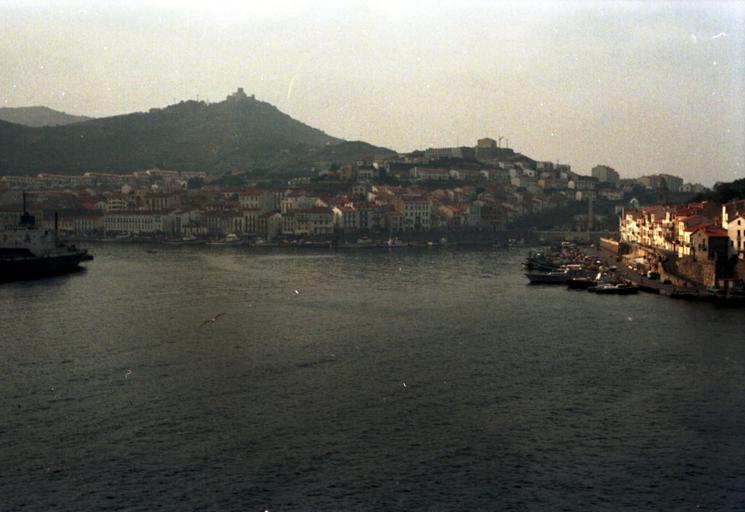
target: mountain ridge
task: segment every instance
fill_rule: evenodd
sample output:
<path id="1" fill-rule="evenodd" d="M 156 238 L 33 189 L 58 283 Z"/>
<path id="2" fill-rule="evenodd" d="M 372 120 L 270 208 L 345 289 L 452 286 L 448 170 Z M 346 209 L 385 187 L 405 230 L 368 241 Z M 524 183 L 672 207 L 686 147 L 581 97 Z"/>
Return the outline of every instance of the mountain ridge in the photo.
<path id="1" fill-rule="evenodd" d="M 0 120 L 29 127 L 60 126 L 87 121 L 93 119 L 92 117 L 70 114 L 44 106 L 30 106 L 26 107 L 0 107 Z"/>
<path id="2" fill-rule="evenodd" d="M 157 167 L 178 170 L 203 170 L 214 174 L 260 168 L 273 171 L 306 169 L 334 154 L 329 148 L 339 144 L 340 153 L 349 158 L 392 155 L 395 151 L 370 145 L 356 146 L 292 118 L 269 103 L 246 96 L 240 89 L 222 102 L 210 103 L 190 100 L 147 111 L 94 119 L 79 123 L 53 127 L 30 127 L 0 122 L 0 174 L 22 175 L 43 172 L 73 174 L 91 170 L 115 172 L 126 172 L 140 168 Z"/>

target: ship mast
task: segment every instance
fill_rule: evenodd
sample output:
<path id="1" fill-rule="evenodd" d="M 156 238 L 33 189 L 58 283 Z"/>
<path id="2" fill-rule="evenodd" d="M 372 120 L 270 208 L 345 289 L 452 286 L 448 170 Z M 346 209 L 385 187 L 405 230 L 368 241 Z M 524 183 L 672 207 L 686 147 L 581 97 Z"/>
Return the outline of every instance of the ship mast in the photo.
<path id="1" fill-rule="evenodd" d="M 22 194 L 23 200 L 23 214 L 21 215 L 19 225 L 25 227 L 33 228 L 35 224 L 35 220 L 34 216 L 30 215 L 26 209 L 26 194 L 25 190 Z"/>

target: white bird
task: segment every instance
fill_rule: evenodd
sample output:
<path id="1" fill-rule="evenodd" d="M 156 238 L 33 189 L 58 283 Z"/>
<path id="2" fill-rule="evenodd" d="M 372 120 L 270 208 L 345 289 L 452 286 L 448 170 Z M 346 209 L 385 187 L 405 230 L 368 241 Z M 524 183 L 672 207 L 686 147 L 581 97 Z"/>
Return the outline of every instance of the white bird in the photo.
<path id="1" fill-rule="evenodd" d="M 726 37 L 727 35 L 726 33 L 722 32 L 720 32 L 720 33 L 713 36 L 712 37 L 711 39 L 717 39 L 722 37 Z"/>
<path id="2" fill-rule="evenodd" d="M 207 324 L 216 323 L 216 322 L 220 317 L 225 315 L 225 313 L 219 313 L 210 319 L 203 321 L 200 327 L 202 327 Z"/>
<path id="3" fill-rule="evenodd" d="M 294 290 L 294 294 L 298 295 L 300 294 L 299 290 L 295 289 L 297 290 Z"/>
<path id="4" fill-rule="evenodd" d="M 125 379 L 129 378 L 127 377 L 132 374 L 132 370 L 130 369 L 128 369 L 125 373 Z"/>

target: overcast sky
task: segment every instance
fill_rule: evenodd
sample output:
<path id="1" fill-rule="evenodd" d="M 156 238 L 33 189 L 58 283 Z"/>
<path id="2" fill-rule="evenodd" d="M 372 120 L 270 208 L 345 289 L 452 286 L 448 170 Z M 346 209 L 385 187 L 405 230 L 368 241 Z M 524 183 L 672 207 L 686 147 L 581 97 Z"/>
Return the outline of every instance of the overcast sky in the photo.
<path id="1" fill-rule="evenodd" d="M 401 151 L 437 146 L 474 145 L 477 138 L 505 136 L 515 149 L 537 159 L 570 163 L 577 172 L 588 172 L 597 163 L 609 164 L 628 177 L 664 171 L 707 184 L 745 177 L 745 2 L 654 3 L 618 2 L 338 2 L 327 1 L 303 2 L 140 1 L 112 2 L 10 0 L 0 4 L 0 106 L 44 105 L 71 113 L 97 117 L 139 111 L 195 97 L 217 102 L 240 86 L 296 118 L 337 137 L 362 140 Z"/>

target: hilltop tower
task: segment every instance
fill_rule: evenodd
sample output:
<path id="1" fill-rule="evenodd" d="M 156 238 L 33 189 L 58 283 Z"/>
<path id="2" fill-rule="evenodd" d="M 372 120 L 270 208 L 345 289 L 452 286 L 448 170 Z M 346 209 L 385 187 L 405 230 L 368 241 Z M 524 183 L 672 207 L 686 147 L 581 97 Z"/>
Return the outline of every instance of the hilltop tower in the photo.
<path id="1" fill-rule="evenodd" d="M 226 97 L 226 101 L 238 101 L 245 100 L 249 98 L 244 91 L 244 87 L 239 87 L 236 92 L 231 94 Z M 253 94 L 250 99 L 255 99 Z"/>

